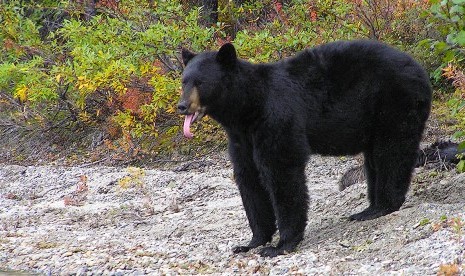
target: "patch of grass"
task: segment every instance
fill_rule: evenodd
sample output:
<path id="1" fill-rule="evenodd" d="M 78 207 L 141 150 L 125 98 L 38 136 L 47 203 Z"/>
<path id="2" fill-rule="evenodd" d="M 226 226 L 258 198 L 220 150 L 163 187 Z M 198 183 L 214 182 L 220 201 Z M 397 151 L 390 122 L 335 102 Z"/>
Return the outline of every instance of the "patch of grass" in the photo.
<path id="1" fill-rule="evenodd" d="M 135 167 L 128 167 L 127 169 L 128 175 L 118 180 L 119 187 L 122 189 L 126 189 L 134 187 L 142 187 L 144 186 L 144 182 L 145 172 L 143 169 Z"/>
<path id="2" fill-rule="evenodd" d="M 41 241 L 39 242 L 35 245 L 37 249 L 42 249 L 40 250 L 47 249 L 55 248 L 59 245 L 55 242 L 43 241 Z"/>
<path id="3" fill-rule="evenodd" d="M 464 223 L 460 217 L 456 217 L 458 218 L 454 218 L 450 221 L 450 225 L 454 231 L 459 237 L 459 239 L 460 239 L 463 233 L 463 229 L 465 224 Z"/>
<path id="4" fill-rule="evenodd" d="M 424 226 L 429 224 L 432 222 L 427 218 L 422 218 L 424 219 L 420 220 L 419 224 L 420 226 Z"/>
<path id="5" fill-rule="evenodd" d="M 6 235 L 6 237 L 24 237 L 25 235 L 23 233 L 15 232 L 8 232 Z"/>
<path id="6" fill-rule="evenodd" d="M 439 222 L 435 223 L 433 223 L 432 227 L 433 231 L 438 231 L 441 229 L 451 229 L 457 236 L 458 241 L 460 241 L 463 235 L 463 229 L 465 228 L 465 224 L 462 218 L 461 217 L 457 217 L 447 218 L 447 216 L 443 215 L 442 215 Z"/>
<path id="7" fill-rule="evenodd" d="M 352 250 L 359 252 L 361 252 L 367 250 L 372 243 L 373 245 L 373 240 L 367 239 L 369 240 L 367 240 L 363 243 L 359 245 L 353 246 L 352 245 Z"/>

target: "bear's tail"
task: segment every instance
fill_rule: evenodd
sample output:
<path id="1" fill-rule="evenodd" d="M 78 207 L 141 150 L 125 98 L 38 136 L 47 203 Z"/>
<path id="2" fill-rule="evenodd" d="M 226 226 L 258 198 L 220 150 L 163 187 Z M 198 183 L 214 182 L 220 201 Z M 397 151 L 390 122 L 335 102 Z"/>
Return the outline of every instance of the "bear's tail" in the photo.
<path id="1" fill-rule="evenodd" d="M 449 169 L 461 160 L 456 155 L 465 153 L 465 150 L 458 151 L 458 144 L 450 141 L 438 141 L 423 149 L 419 150 L 417 160 L 415 167 L 420 167 L 425 165 L 431 163 L 437 164 L 440 168 L 445 169 Z M 339 182 L 339 190 L 341 191 L 354 184 L 362 182 L 366 180 L 366 177 L 363 165 L 351 168 L 347 171 L 343 175 Z"/>

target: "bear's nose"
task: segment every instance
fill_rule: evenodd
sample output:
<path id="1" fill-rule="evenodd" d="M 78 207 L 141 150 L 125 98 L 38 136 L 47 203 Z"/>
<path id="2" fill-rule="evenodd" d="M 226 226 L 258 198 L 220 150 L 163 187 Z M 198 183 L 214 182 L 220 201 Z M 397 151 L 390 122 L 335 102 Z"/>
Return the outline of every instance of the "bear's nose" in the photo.
<path id="1" fill-rule="evenodd" d="M 178 112 L 181 114 L 186 114 L 188 109 L 188 107 L 187 103 L 183 102 L 182 102 L 180 103 L 179 103 L 177 107 L 178 107 Z"/>

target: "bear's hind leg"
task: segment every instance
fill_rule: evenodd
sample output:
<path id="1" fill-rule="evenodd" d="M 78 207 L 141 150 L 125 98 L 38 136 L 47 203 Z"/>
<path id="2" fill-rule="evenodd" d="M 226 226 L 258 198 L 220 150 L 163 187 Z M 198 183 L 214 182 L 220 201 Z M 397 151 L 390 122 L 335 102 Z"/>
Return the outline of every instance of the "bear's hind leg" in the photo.
<path id="1" fill-rule="evenodd" d="M 367 186 L 368 199 L 370 204 L 368 208 L 359 213 L 354 214 L 349 217 L 349 220 L 358 220 L 356 221 L 370 220 L 387 214 L 391 212 L 383 206 L 382 202 L 382 198 L 380 198 L 379 194 L 382 193 L 382 187 L 378 186 L 377 177 L 376 169 L 374 163 L 371 152 L 365 152 L 364 157 L 364 167 L 366 176 Z"/>
<path id="2" fill-rule="evenodd" d="M 416 159 L 419 140 L 414 137 L 418 135 L 413 134 L 407 139 L 390 139 L 389 145 L 383 141 L 374 147 L 373 152 L 365 152 L 365 165 L 367 177 L 368 197 L 370 203 L 369 207 L 359 213 L 350 216 L 350 220 L 368 220 L 377 218 L 399 210 L 404 202 L 409 187 L 414 166 Z"/>

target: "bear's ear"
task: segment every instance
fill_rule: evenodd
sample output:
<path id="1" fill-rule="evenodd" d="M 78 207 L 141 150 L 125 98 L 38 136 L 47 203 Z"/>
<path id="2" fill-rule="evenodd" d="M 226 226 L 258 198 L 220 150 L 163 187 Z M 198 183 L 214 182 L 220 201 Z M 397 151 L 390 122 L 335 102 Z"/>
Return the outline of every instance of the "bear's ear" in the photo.
<path id="1" fill-rule="evenodd" d="M 237 60 L 236 50 L 235 50 L 234 46 L 230 43 L 225 43 L 219 50 L 217 54 L 216 58 L 218 62 L 224 65 L 234 65 Z"/>
<path id="2" fill-rule="evenodd" d="M 182 60 L 184 64 L 185 67 L 191 59 L 196 56 L 196 54 L 187 49 L 183 47 L 181 51 L 182 56 Z"/>

